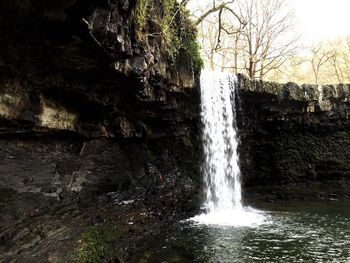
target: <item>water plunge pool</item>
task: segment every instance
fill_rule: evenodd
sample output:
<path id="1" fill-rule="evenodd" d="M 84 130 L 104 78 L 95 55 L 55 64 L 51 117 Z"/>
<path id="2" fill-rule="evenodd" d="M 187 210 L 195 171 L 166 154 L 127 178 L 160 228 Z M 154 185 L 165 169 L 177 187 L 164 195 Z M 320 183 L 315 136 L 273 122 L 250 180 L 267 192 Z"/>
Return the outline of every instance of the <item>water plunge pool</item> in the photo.
<path id="1" fill-rule="evenodd" d="M 172 263 L 177 262 L 350 262 L 350 202 L 320 202 L 308 203 L 304 202 L 292 203 L 268 203 L 260 204 L 259 208 L 264 210 L 268 220 L 263 224 L 246 227 L 209 225 L 197 224 L 192 221 L 179 222 L 167 230 L 161 237 L 157 237 L 154 241 L 148 244 L 147 252 L 135 256 L 136 262 Z"/>

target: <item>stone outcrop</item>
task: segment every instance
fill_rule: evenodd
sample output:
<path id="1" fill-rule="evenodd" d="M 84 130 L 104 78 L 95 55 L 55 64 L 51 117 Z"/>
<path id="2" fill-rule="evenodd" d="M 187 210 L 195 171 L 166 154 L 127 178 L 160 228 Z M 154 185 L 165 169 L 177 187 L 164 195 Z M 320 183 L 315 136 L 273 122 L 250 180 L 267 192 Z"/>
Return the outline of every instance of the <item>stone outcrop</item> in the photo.
<path id="1" fill-rule="evenodd" d="M 167 122 L 176 119 L 173 112 L 185 105 L 181 97 L 190 97 L 194 92 L 194 72 L 186 69 L 184 65 L 175 67 L 165 56 L 162 37 L 152 31 L 147 33 L 155 36 L 149 37 L 148 42 L 141 42 L 136 39 L 135 17 L 136 1 L 60 1 L 53 3 L 40 3 L 36 1 L 15 1 L 2 5 L 0 29 L 4 37 L 1 44 L 0 65 L 1 82 L 0 101 L 0 116 L 10 122 L 21 122 L 23 130 L 30 131 L 32 127 L 39 127 L 44 130 L 52 129 L 73 131 L 87 137 L 142 137 L 143 132 L 150 132 L 149 136 L 156 136 L 160 131 L 153 123 L 158 117 Z M 185 118 L 192 118 L 193 109 L 184 109 Z M 158 12 L 163 12 L 160 5 Z"/>
<path id="2" fill-rule="evenodd" d="M 348 197 L 350 186 L 350 165 L 349 161 L 350 151 L 350 85 L 346 84 L 321 86 L 313 85 L 299 85 L 292 83 L 282 84 L 258 81 L 252 81 L 240 74 L 239 79 L 238 123 L 241 137 L 240 156 L 243 180 L 246 198 L 260 198 L 272 200 L 279 199 L 336 199 Z"/>
<path id="3" fill-rule="evenodd" d="M 90 0 L 28 1 L 13 0 L 1 3 L 0 12 L 0 28 L 2 37 L 0 45 L 0 240 L 0 262 L 66 262 L 73 259 L 72 253 L 81 246 L 80 236 L 88 227 L 111 221 L 127 231 L 124 243 L 120 242 L 108 256 L 118 262 L 116 255 L 128 257 L 128 247 L 137 245 L 136 240 L 159 228 L 159 224 L 177 216 L 182 211 L 189 211 L 196 207 L 199 180 L 200 148 L 198 124 L 199 118 L 199 95 L 195 72 L 186 65 L 174 64 L 167 56 L 164 50 L 164 41 L 151 20 L 145 33 L 147 39 L 139 40 L 137 28 L 137 6 L 140 1 L 127 0 L 101 1 Z M 153 0 L 153 10 L 160 18 L 163 14 L 163 1 Z"/>

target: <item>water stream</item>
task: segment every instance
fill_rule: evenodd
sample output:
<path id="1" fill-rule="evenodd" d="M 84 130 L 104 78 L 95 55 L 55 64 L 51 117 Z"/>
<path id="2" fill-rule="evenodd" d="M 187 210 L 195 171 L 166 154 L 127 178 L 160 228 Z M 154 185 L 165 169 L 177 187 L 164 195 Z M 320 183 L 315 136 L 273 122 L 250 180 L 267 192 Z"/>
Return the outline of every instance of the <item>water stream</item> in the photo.
<path id="1" fill-rule="evenodd" d="M 202 167 L 202 171 L 205 183 L 205 189 L 206 199 L 203 205 L 204 213 L 193 218 L 194 221 L 205 224 L 228 225 L 243 225 L 248 226 L 263 223 L 265 219 L 261 212 L 242 205 L 242 198 L 240 178 L 240 172 L 237 149 L 238 145 L 238 138 L 237 134 L 235 98 L 237 83 L 237 76 L 227 73 L 203 71 L 201 75 L 201 118 L 203 125 L 203 143 L 205 160 Z"/>

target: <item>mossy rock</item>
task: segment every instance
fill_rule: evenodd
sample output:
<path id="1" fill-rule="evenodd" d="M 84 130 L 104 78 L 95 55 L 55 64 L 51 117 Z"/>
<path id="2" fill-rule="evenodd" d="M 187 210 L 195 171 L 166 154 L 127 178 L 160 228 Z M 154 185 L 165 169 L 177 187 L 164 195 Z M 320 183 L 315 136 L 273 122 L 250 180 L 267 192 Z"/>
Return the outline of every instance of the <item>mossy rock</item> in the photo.
<path id="1" fill-rule="evenodd" d="M 197 30 L 190 19 L 190 15 L 186 8 L 175 0 L 138 0 L 135 9 L 135 15 L 136 35 L 139 42 L 143 42 L 148 45 L 149 38 L 161 37 L 161 48 L 171 64 L 176 67 L 184 66 L 198 74 L 203 67 L 203 62 L 200 55 L 200 48 L 197 42 Z"/>
<path id="2" fill-rule="evenodd" d="M 115 248 L 117 247 L 119 239 L 120 239 L 123 233 L 122 229 L 116 225 L 111 223 L 102 225 L 90 227 L 84 232 L 82 234 L 77 248 L 74 252 L 72 256 L 71 262 L 77 263 L 118 262 L 124 262 L 116 255 Z"/>

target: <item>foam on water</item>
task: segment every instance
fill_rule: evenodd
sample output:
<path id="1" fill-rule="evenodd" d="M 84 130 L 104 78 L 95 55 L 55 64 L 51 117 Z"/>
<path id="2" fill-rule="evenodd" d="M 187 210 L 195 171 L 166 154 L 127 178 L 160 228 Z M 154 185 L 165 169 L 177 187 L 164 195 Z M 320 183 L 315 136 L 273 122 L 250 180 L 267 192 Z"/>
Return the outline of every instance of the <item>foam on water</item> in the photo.
<path id="1" fill-rule="evenodd" d="M 241 227 L 257 226 L 268 222 L 265 216 L 261 211 L 253 209 L 249 207 L 244 207 L 241 209 L 217 210 L 212 211 L 208 213 L 203 213 L 192 218 L 191 220 L 199 224 L 211 225 L 226 226 L 243 226 Z"/>
<path id="2" fill-rule="evenodd" d="M 201 75 L 201 118 L 203 125 L 203 143 L 205 160 L 202 168 L 205 184 L 205 190 L 206 198 L 203 208 L 205 212 L 191 219 L 197 223 L 215 225 L 238 226 L 248 226 L 257 225 L 265 222 L 265 218 L 262 213 L 249 207 L 243 207 L 241 199 L 240 168 L 239 168 L 237 148 L 238 144 L 236 122 L 235 91 L 237 84 L 237 76 L 227 73 L 203 71 Z"/>

